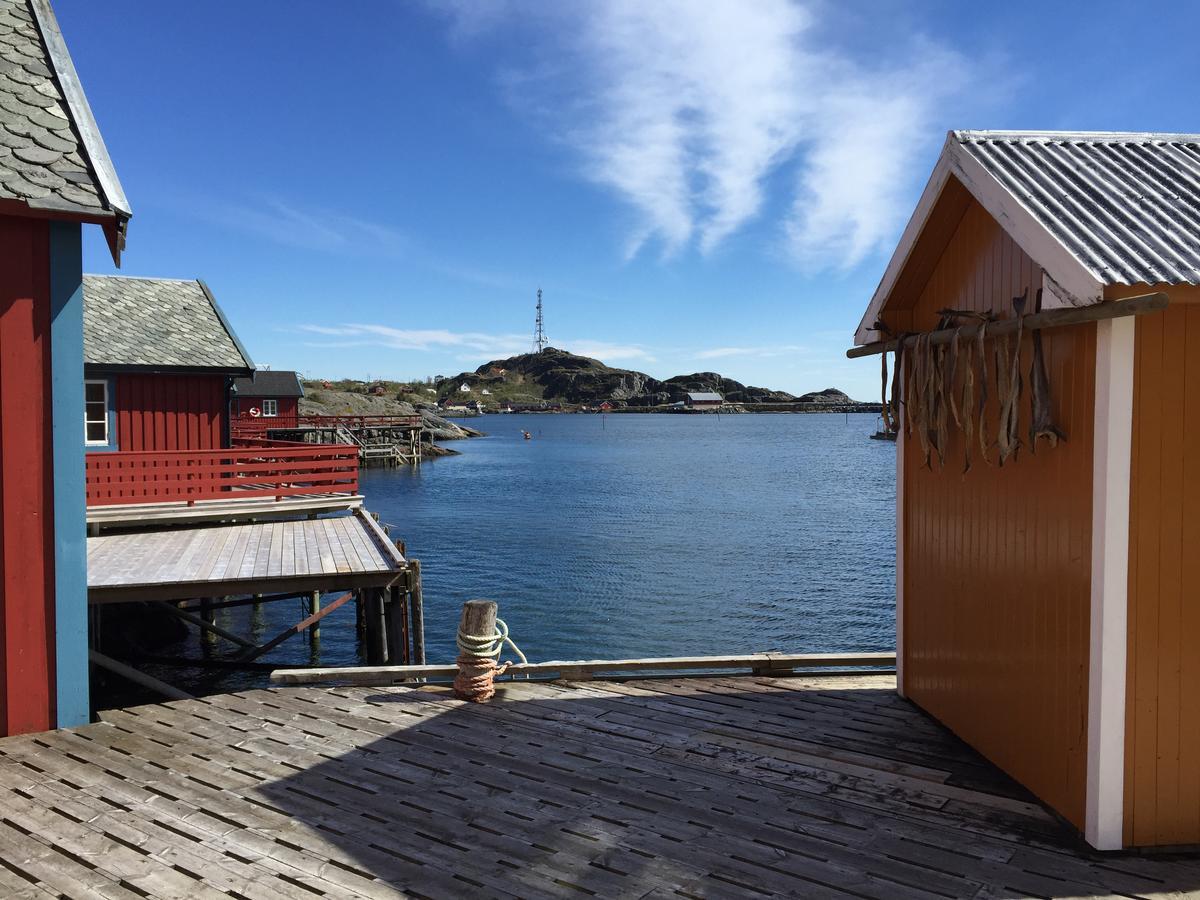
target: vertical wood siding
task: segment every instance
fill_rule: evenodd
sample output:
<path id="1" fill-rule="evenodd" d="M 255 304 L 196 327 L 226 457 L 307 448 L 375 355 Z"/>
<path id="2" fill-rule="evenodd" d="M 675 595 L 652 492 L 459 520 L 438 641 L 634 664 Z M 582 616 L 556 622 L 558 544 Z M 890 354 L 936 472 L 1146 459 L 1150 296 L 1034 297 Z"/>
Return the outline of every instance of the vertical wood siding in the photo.
<path id="1" fill-rule="evenodd" d="M 49 222 L 0 216 L 0 735 L 44 730 L 54 726 L 54 559 L 50 360 L 50 271 Z"/>
<path id="2" fill-rule="evenodd" d="M 1200 463 L 1200 290 L 1171 288 L 1171 306 L 1161 314 L 1139 317 L 1136 324 L 1131 492 L 1125 802 L 1125 841 L 1128 846 L 1200 844 Z"/>
<path id="3" fill-rule="evenodd" d="M 124 374 L 116 378 L 116 394 L 118 449 L 124 451 L 222 449 L 223 418 L 227 415 L 224 376 L 154 374 Z"/>
<path id="4" fill-rule="evenodd" d="M 262 397 L 241 396 L 234 401 L 234 415 L 249 417 L 250 408 L 262 409 Z M 276 398 L 278 407 L 277 417 L 294 420 L 298 413 L 298 399 L 293 397 Z"/>
<path id="5" fill-rule="evenodd" d="M 1087 726 L 1095 342 L 1095 325 L 1045 330 L 1043 340 L 1056 421 L 1069 437 L 1053 451 L 1043 442 L 1034 456 L 1025 447 L 1003 468 L 983 463 L 975 446 L 971 471 L 963 474 L 963 437 L 952 424 L 945 467 L 926 468 L 915 431 L 905 444 L 904 499 L 904 690 L 910 697 L 1079 827 L 1083 825 L 1086 788 Z M 938 309 L 948 307 L 1011 314 L 1011 299 L 1028 287 L 1031 301 L 1041 281 L 1041 270 L 975 201 L 971 202 L 921 293 L 913 301 L 905 326 L 925 330 L 935 327 Z M 993 366 L 987 420 L 993 443 L 999 406 Z M 1028 444 L 1028 391 L 1022 401 L 1021 444 Z M 1028 385 L 1031 341 L 1025 337 L 1021 370 Z"/>

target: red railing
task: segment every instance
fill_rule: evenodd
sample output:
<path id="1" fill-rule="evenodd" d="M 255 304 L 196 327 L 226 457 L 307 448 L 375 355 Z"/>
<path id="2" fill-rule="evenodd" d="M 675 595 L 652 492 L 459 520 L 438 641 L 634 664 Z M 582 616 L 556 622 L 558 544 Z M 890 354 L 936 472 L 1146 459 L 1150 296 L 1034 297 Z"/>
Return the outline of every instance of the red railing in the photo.
<path id="1" fill-rule="evenodd" d="M 344 445 L 294 445 L 289 446 L 196 451 L 98 452 L 86 454 L 86 505 L 95 506 L 180 501 L 227 500 L 271 497 L 275 499 L 311 494 L 358 493 L 358 448 Z"/>
<path id="2" fill-rule="evenodd" d="M 231 421 L 231 432 L 236 435 L 258 435 L 274 429 L 335 428 L 341 426 L 353 429 L 380 427 L 418 427 L 422 421 L 421 416 L 379 415 L 289 415 L 268 417 L 264 416 L 254 417 L 247 415 L 240 415 Z"/>

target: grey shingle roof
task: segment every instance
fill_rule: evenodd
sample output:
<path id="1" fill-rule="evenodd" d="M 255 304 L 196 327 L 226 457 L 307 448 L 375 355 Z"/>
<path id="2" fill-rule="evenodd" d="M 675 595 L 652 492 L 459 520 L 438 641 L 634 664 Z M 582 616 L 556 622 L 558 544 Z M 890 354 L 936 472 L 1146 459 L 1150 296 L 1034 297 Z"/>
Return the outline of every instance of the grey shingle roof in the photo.
<path id="1" fill-rule="evenodd" d="M 1200 284 L 1200 134 L 957 131 L 955 137 L 975 160 L 1028 210 L 1047 231 L 1104 284 Z"/>
<path id="2" fill-rule="evenodd" d="M 235 378 L 233 385 L 234 392 L 243 397 L 300 397 L 305 396 L 296 371 L 256 370 L 252 377 Z"/>
<path id="3" fill-rule="evenodd" d="M 47 0 L 0 0 L 0 199 L 16 200 L 36 209 L 111 219 L 110 243 L 116 258 L 124 241 L 124 226 L 130 212 Z"/>
<path id="4" fill-rule="evenodd" d="M 83 275 L 85 364 L 101 366 L 132 366 L 207 369 L 237 372 L 253 369 L 253 365 L 202 282 L 115 276 Z"/>

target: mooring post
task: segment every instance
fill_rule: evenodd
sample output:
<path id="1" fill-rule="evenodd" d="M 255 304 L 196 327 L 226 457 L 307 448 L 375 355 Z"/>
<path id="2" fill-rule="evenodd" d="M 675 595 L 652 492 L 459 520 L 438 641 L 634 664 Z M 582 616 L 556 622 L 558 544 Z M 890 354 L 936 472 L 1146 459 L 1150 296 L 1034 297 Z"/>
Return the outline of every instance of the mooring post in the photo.
<path id="1" fill-rule="evenodd" d="M 200 603 L 200 619 L 209 626 L 215 626 L 215 613 L 212 608 L 212 602 L 211 598 L 203 598 Z M 215 643 L 215 634 L 213 630 L 201 628 L 199 637 L 200 636 L 202 643 L 209 644 Z"/>
<path id="2" fill-rule="evenodd" d="M 457 638 L 459 653 L 456 659 L 458 671 L 454 681 L 455 694 L 461 699 L 477 702 L 485 702 L 495 695 L 494 678 L 496 660 L 490 656 L 478 655 L 469 651 L 490 649 L 495 637 L 498 603 L 486 600 L 469 600 L 463 606 Z"/>
<path id="3" fill-rule="evenodd" d="M 421 568 L 420 560 L 410 560 L 412 583 L 410 592 L 411 608 L 411 623 L 414 665 L 426 665 L 426 657 L 423 618 L 423 606 Z"/>

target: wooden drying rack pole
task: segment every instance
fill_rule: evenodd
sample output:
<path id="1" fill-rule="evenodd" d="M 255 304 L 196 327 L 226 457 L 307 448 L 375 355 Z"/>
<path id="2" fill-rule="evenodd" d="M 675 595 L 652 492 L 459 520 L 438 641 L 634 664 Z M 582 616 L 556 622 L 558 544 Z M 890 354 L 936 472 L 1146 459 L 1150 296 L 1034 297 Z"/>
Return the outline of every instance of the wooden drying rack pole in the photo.
<path id="1" fill-rule="evenodd" d="M 1090 306 L 1052 309 L 1024 316 L 1020 326 L 1027 330 L 1065 326 L 1149 313 L 1165 309 L 1170 301 L 1165 293 L 1158 292 L 1120 300 L 1104 301 Z M 846 350 L 846 356 L 853 359 L 896 350 L 902 341 L 916 341 L 918 335 L 914 334 L 902 338 L 868 344 Z M 931 344 L 951 343 L 956 333 L 964 340 L 976 336 L 980 327 L 979 323 L 941 329 L 926 333 Z M 987 323 L 987 333 L 989 337 L 1017 332 L 1020 321 L 1016 316 Z"/>

